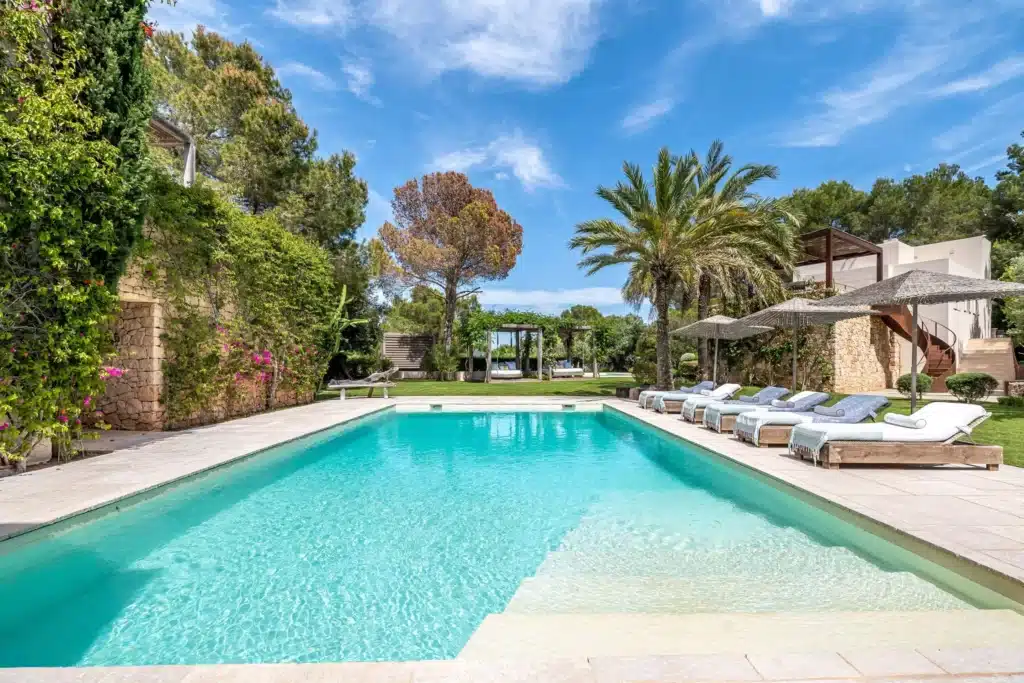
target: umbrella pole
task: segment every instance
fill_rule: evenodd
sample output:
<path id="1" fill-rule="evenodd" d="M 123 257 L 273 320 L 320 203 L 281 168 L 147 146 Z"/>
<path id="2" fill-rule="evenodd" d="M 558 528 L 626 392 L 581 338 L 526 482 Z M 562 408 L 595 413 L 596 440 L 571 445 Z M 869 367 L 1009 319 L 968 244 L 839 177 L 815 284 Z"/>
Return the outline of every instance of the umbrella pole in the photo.
<path id="1" fill-rule="evenodd" d="M 911 396 L 911 413 L 916 412 L 917 388 L 917 379 L 918 335 L 918 303 L 912 305 L 912 341 Z"/>
<path id="2" fill-rule="evenodd" d="M 716 335 L 715 340 L 714 354 L 713 377 L 713 383 L 717 388 L 717 369 L 718 347 L 718 338 Z"/>
<path id="3" fill-rule="evenodd" d="M 794 393 L 798 391 L 798 370 L 797 353 L 799 330 L 798 325 L 794 325 L 793 332 L 792 368 L 792 390 Z"/>

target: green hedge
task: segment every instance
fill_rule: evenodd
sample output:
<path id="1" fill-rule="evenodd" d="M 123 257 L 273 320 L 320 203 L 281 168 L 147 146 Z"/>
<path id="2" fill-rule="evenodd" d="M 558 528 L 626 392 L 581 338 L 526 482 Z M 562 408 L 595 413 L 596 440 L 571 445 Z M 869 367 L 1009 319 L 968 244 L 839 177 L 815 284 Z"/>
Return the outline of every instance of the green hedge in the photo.
<path id="1" fill-rule="evenodd" d="M 959 400 L 963 402 L 976 402 L 986 398 L 999 387 L 999 382 L 989 374 L 983 373 L 961 373 L 950 376 L 946 381 L 946 385 L 949 391 Z"/>

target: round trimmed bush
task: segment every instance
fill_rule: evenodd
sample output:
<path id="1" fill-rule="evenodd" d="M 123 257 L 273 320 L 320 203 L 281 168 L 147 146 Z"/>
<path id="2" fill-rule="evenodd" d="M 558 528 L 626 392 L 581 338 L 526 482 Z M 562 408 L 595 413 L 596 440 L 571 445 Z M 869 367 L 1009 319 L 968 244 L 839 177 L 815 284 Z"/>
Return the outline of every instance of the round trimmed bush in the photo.
<path id="1" fill-rule="evenodd" d="M 679 360 L 684 363 L 692 362 L 696 362 L 698 359 L 696 354 L 688 352 L 683 354 Z"/>
<path id="2" fill-rule="evenodd" d="M 934 380 L 927 374 L 921 373 L 917 377 L 917 394 L 918 398 L 931 389 Z M 896 387 L 899 392 L 906 396 L 910 396 L 911 390 L 911 384 L 912 376 L 908 373 L 899 377 L 896 383 Z"/>
<path id="3" fill-rule="evenodd" d="M 999 386 L 999 382 L 993 377 L 986 373 L 961 373 L 950 376 L 946 381 L 947 388 L 960 402 L 976 402 L 988 397 Z"/>

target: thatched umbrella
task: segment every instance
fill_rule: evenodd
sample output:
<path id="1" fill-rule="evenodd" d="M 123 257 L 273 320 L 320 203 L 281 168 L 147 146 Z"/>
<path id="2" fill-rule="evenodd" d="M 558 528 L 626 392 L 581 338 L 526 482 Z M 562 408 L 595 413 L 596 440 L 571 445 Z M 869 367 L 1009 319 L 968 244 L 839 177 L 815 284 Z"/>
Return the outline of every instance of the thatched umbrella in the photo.
<path id="1" fill-rule="evenodd" d="M 751 327 L 741 324 L 735 319 L 727 316 L 717 315 L 696 322 L 673 331 L 672 333 L 696 338 L 715 339 L 714 350 L 713 381 L 717 386 L 717 369 L 718 343 L 719 339 L 734 340 L 763 333 L 772 329 L 767 327 Z"/>
<path id="2" fill-rule="evenodd" d="M 908 305 L 912 307 L 911 411 L 916 410 L 918 337 L 918 306 L 923 305 L 1019 296 L 1024 296 L 1024 284 L 959 276 L 927 271 L 912 270 L 899 275 L 856 290 L 823 300 L 820 304 L 829 306 L 838 305 L 899 306 Z"/>
<path id="3" fill-rule="evenodd" d="M 804 298 L 794 298 L 760 311 L 739 320 L 738 323 L 747 327 L 764 326 L 771 328 L 793 328 L 793 359 L 792 364 L 793 380 L 792 391 L 798 391 L 797 351 L 800 329 L 806 326 L 831 324 L 843 320 L 877 313 L 866 306 L 825 306 Z"/>

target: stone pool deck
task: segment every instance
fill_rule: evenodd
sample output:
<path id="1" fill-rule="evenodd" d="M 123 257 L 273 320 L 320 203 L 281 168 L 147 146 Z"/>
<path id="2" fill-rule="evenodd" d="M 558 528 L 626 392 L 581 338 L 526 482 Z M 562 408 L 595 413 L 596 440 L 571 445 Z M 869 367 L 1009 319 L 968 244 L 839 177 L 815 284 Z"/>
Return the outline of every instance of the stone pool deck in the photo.
<path id="1" fill-rule="evenodd" d="M 820 615 L 491 615 L 481 626 L 456 661 L 410 663 L 240 665 L 61 669 L 0 669 L 0 683 L 171 683 L 410 682 L 525 682 L 606 683 L 634 681 L 801 681 L 820 679 L 870 681 L 1024 681 L 1024 617 L 1006 610 L 942 613 L 860 613 Z M 668 416 L 645 411 L 629 400 L 564 397 L 419 397 L 328 401 L 186 431 L 109 454 L 0 480 L 0 540 L 75 516 L 272 447 L 393 406 L 411 410 L 437 404 L 482 409 L 540 405 L 554 410 L 568 403 L 592 410 L 606 405 L 800 491 L 802 497 L 837 506 L 903 540 L 911 549 L 994 583 L 1021 599 L 1024 577 L 1024 470 L 1005 466 L 995 473 L 977 469 L 854 469 L 831 471 L 785 456 L 785 449 L 758 449 Z"/>

